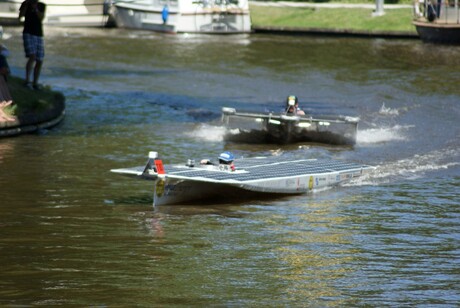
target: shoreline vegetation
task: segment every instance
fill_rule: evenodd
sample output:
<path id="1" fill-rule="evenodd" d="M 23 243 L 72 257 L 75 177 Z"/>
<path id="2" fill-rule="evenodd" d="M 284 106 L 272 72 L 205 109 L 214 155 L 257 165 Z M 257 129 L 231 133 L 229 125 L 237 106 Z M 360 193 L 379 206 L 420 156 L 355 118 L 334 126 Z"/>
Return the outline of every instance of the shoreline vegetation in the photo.
<path id="1" fill-rule="evenodd" d="M 53 91 L 48 85 L 39 90 L 32 90 L 23 85 L 24 79 L 9 75 L 7 83 L 11 94 L 13 98 L 13 104 L 3 109 L 7 115 L 14 117 L 15 121 L 0 121 L 0 137 L 17 135 L 23 133 L 29 133 L 54 126 L 64 119 L 65 109 L 65 97 L 61 92 Z"/>
<path id="2" fill-rule="evenodd" d="M 374 14 L 376 7 L 375 1 L 368 1 L 356 2 L 349 0 L 350 1 L 323 2 L 299 2 L 293 1 L 271 2 L 251 1 L 250 5 L 251 19 L 254 30 L 270 28 L 275 29 L 291 29 L 304 30 L 308 32 L 312 30 L 322 30 L 319 32 L 344 33 L 361 32 L 370 34 L 375 33 L 411 34 L 416 35 L 416 29 L 412 23 L 413 17 L 412 3 L 406 0 L 398 2 L 384 3 L 384 12 L 383 16 Z"/>

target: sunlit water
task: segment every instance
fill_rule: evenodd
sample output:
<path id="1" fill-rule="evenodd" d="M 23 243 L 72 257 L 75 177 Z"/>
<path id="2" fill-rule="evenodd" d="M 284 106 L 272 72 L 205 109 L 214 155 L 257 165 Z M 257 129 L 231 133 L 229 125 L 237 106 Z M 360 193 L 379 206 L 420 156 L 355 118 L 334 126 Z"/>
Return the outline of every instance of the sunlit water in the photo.
<path id="1" fill-rule="evenodd" d="M 459 190 L 460 166 L 460 86 L 460 48 L 424 44 L 416 40 L 347 39 L 253 35 L 231 36 L 166 35 L 143 32 L 100 29 L 80 30 L 47 28 L 46 33 L 46 58 L 41 81 L 66 94 L 68 115 L 63 123 L 50 131 L 0 140 L 0 305 L 153 306 L 291 306 L 335 307 L 352 306 L 456 307 L 459 301 L 460 225 Z M 225 195 L 218 204 L 165 206 L 153 209 L 151 183 L 111 175 L 110 169 L 144 164 L 148 151 L 157 150 L 167 163 L 185 162 L 187 158 L 215 157 L 223 149 L 234 151 L 235 156 L 278 155 L 343 159 L 377 166 L 376 171 L 345 186 L 302 196 L 228 202 Z M 266 145 L 224 144 L 219 120 L 221 107 L 277 109 L 288 94 L 298 95 L 303 109 L 312 114 L 338 114 L 360 117 L 358 141 L 354 148 L 301 144 L 284 146 Z M 5 44 L 11 49 L 10 65 L 15 75 L 22 76 L 24 63 L 20 29 L 7 27 Z"/>

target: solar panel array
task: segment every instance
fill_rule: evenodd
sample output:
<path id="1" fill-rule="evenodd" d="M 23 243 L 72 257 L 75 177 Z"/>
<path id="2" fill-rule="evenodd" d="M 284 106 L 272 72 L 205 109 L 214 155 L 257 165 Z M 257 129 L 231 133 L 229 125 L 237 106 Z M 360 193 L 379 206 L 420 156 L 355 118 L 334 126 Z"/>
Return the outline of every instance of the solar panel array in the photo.
<path id="1" fill-rule="evenodd" d="M 242 182 L 274 178 L 279 178 L 303 175 L 330 173 L 335 171 L 356 170 L 368 167 L 360 164 L 339 161 L 320 159 L 311 159 L 287 160 L 281 157 L 275 157 L 239 159 L 234 161 L 237 172 L 231 172 L 215 170 L 211 170 L 212 168 L 203 168 L 202 166 L 188 167 L 177 165 L 165 165 L 165 173 L 171 177 L 198 178 L 214 181 L 235 181 Z"/>

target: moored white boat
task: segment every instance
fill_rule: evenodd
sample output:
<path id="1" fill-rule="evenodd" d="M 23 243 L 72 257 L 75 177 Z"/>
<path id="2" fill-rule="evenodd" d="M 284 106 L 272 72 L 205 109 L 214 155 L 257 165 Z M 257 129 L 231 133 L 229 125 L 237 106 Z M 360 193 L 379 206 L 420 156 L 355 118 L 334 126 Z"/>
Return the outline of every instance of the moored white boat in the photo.
<path id="1" fill-rule="evenodd" d="M 314 118 L 310 116 L 291 115 L 284 113 L 278 113 L 268 112 L 264 113 L 254 112 L 241 112 L 233 108 L 224 107 L 222 110 L 222 122 L 226 129 L 224 139 L 228 141 L 254 143 L 276 143 L 283 144 L 299 142 L 308 142 L 323 143 L 337 145 L 355 145 L 358 126 L 358 118 L 350 117 L 328 117 Z"/>
<path id="2" fill-rule="evenodd" d="M 249 12 L 248 0 L 200 0 L 196 1 L 188 0 L 119 0 L 114 2 L 110 10 L 110 14 L 118 27 L 176 33 L 246 33 L 251 31 L 251 24 Z"/>
<path id="3" fill-rule="evenodd" d="M 453 44 L 460 45 L 460 9 L 458 0 L 450 1 L 423 0 L 419 1 L 415 1 L 414 10 L 414 18 L 413 23 L 422 41 L 430 43 Z"/>
<path id="4" fill-rule="evenodd" d="M 229 198 L 236 196 L 241 197 L 245 195 L 264 194 L 303 194 L 315 189 L 320 189 L 341 184 L 370 171 L 375 167 L 348 162 L 322 159 L 291 159 L 280 156 L 235 159 L 234 164 L 236 168 L 233 172 L 227 165 L 195 165 L 190 159 L 186 164 L 164 165 L 155 152 L 150 152 L 148 161 L 146 165 L 132 168 L 112 169 L 111 172 L 141 179 L 153 180 L 154 206 L 181 203 L 212 198 Z"/>
<path id="5" fill-rule="evenodd" d="M 45 17 L 43 21 L 43 25 L 58 26 L 89 27 L 101 27 L 106 26 L 109 22 L 108 10 L 110 5 L 111 0 L 69 0 L 65 1 L 55 0 L 39 0 L 46 5 Z M 18 25 L 20 22 L 18 18 L 20 5 L 24 0 L 7 0 L 5 1 L 0 1 L 0 23 L 6 25 Z"/>

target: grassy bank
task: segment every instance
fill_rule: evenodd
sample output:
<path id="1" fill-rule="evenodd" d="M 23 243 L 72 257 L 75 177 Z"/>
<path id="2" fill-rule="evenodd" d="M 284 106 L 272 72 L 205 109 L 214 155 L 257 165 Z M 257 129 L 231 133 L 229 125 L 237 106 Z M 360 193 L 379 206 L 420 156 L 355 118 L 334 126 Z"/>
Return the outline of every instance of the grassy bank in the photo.
<path id="1" fill-rule="evenodd" d="M 12 76 L 8 76 L 8 85 L 15 105 L 5 108 L 7 113 L 18 117 L 30 114 L 34 114 L 44 112 L 51 109 L 55 106 L 56 102 L 60 102 L 65 100 L 63 94 L 59 92 L 53 91 L 48 87 L 45 87 L 39 91 L 29 89 L 23 85 L 24 80 L 20 78 Z"/>
<path id="2" fill-rule="evenodd" d="M 253 27 L 277 27 L 306 28 L 340 30 L 373 31 L 409 32 L 416 33 L 415 27 L 411 24 L 412 18 L 412 8 L 386 9 L 384 16 L 372 16 L 373 9 L 357 8 L 314 8 L 272 7 L 256 5 L 251 5 L 250 8 Z"/>

